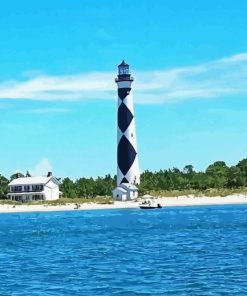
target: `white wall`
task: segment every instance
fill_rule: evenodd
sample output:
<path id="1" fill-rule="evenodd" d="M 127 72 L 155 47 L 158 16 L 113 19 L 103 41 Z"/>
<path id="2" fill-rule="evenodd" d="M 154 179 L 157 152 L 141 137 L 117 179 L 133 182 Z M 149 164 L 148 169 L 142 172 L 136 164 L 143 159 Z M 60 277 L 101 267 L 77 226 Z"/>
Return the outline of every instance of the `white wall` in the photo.
<path id="1" fill-rule="evenodd" d="M 116 187 L 113 191 L 113 198 L 116 200 L 121 200 L 123 201 L 128 200 L 132 200 L 138 197 L 138 191 L 136 190 L 126 189 L 126 192 L 124 192 L 121 190 L 117 188 Z"/>
<path id="2" fill-rule="evenodd" d="M 117 189 L 119 188 L 117 188 L 113 190 L 113 198 L 116 200 L 122 201 L 123 199 L 123 201 L 127 199 L 127 192 L 122 192 L 124 191 Z"/>
<path id="3" fill-rule="evenodd" d="M 52 178 L 44 187 L 44 191 L 45 199 L 48 200 L 54 200 L 59 199 L 59 187 L 53 180 Z"/>

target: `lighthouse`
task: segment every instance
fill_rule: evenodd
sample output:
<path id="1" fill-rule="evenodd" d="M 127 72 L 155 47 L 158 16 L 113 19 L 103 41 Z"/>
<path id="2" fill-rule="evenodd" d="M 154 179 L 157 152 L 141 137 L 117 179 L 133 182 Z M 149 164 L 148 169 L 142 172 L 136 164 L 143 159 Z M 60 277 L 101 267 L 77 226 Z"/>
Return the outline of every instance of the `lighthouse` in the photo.
<path id="1" fill-rule="evenodd" d="M 118 66 L 118 74 L 115 80 L 118 87 L 118 100 L 117 123 L 117 187 L 113 191 L 113 198 L 121 200 L 130 200 L 136 198 L 138 194 L 138 190 L 136 186 L 140 181 L 139 165 L 137 149 L 137 145 L 134 110 L 133 102 L 132 87 L 133 78 L 130 73 L 128 64 L 124 61 Z"/>

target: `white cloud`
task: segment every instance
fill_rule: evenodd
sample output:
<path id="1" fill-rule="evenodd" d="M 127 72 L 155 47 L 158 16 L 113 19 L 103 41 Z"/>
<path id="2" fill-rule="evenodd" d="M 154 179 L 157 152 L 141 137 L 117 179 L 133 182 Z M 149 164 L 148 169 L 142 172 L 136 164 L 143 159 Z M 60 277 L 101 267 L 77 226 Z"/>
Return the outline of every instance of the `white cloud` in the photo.
<path id="1" fill-rule="evenodd" d="M 0 84 L 0 98 L 13 99 L 49 100 L 73 100 L 93 98 L 97 98 L 97 96 L 105 98 L 104 93 L 114 89 L 114 85 L 112 81 L 114 74 L 102 73 L 90 73 L 86 74 L 67 76 L 41 76 L 29 80 L 18 82 L 20 81 L 10 81 Z"/>
<path id="2" fill-rule="evenodd" d="M 224 63 L 238 62 L 241 61 L 239 62 L 243 61 L 247 61 L 247 53 L 240 53 L 242 54 L 238 54 L 225 58 L 224 58 L 220 60 L 219 61 L 219 62 Z"/>
<path id="3" fill-rule="evenodd" d="M 52 171 L 52 167 L 48 159 L 46 158 L 44 158 L 40 160 L 36 166 L 32 169 L 30 169 L 28 170 L 32 176 L 40 176 L 47 175 L 47 172 Z"/>
<path id="4" fill-rule="evenodd" d="M 135 100 L 138 103 L 143 103 L 154 104 L 181 100 L 185 100 L 199 98 L 211 98 L 223 96 L 242 95 L 247 95 L 247 53 L 241 53 L 232 56 L 194 66 L 152 71 L 134 71 L 135 80 L 134 84 Z M 45 100 L 49 101 L 56 100 L 87 100 L 98 99 L 107 100 L 116 99 L 116 86 L 113 80 L 117 73 L 111 72 L 95 72 L 66 76 L 55 76 L 41 75 L 21 81 L 8 81 L 0 83 L 0 99 L 10 99 Z"/>

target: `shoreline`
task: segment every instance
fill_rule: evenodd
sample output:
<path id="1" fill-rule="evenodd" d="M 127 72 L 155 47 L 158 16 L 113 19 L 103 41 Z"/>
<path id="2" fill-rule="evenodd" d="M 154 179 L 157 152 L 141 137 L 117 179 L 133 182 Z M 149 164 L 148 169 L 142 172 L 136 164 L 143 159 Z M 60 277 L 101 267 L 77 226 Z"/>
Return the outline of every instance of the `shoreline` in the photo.
<path id="1" fill-rule="evenodd" d="M 122 201 L 116 201 L 112 204 L 85 203 L 84 203 L 77 209 L 75 203 L 71 203 L 64 205 L 52 205 L 42 204 L 27 205 L 23 204 L 19 205 L 1 204 L 0 207 L 0 214 L 5 213 L 40 212 L 72 211 L 90 210 L 117 209 L 134 209 L 139 208 L 140 202 L 132 201 L 120 202 Z M 192 195 L 190 196 L 166 197 L 159 197 L 154 199 L 154 203 L 160 203 L 163 208 L 168 207 L 174 207 L 179 206 L 183 207 L 190 206 L 217 205 L 222 205 L 247 204 L 247 194 L 235 194 L 223 197 L 218 196 L 214 197 L 205 197 L 207 196 L 197 197 Z"/>

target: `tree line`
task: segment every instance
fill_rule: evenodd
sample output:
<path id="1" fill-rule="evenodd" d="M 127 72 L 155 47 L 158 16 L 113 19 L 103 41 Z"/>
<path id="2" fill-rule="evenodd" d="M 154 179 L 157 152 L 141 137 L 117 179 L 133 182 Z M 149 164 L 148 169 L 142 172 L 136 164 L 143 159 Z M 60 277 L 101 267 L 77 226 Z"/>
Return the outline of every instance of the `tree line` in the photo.
<path id="1" fill-rule="evenodd" d="M 213 188 L 220 189 L 226 188 L 231 189 L 236 189 L 244 187 L 247 187 L 247 158 L 238 162 L 238 165 L 228 167 L 224 161 L 217 161 L 207 167 L 206 171 L 195 171 L 193 165 L 186 165 L 183 170 L 175 168 L 153 172 L 146 170 L 141 174 L 140 183 L 138 186 L 141 194 L 147 193 L 151 191 L 192 190 L 198 190 L 202 191 Z M 116 185 L 116 176 L 112 176 L 109 174 L 103 177 L 91 178 L 82 177 L 74 181 L 68 177 L 61 180 L 60 190 L 63 192 L 63 196 L 69 198 L 83 197 L 88 198 L 92 198 L 96 196 L 112 196 L 112 191 Z M 2 199 L 6 198 L 9 180 L 0 174 L 0 198 Z M 23 175 L 19 173 L 11 176 L 10 180 Z M 26 177 L 31 175 L 27 172 Z"/>
<path id="2" fill-rule="evenodd" d="M 228 167 L 224 161 L 217 161 L 207 167 L 208 168 L 204 171 L 195 172 L 193 165 L 186 165 L 182 171 L 176 168 L 165 170 L 161 170 L 157 172 L 153 172 L 147 171 L 143 172 L 141 176 L 141 180 L 139 188 L 142 192 L 150 191 L 175 190 L 198 190 L 202 191 L 213 188 L 220 189 L 235 189 L 242 188 L 247 186 L 247 159 L 242 159 L 237 165 Z"/>

